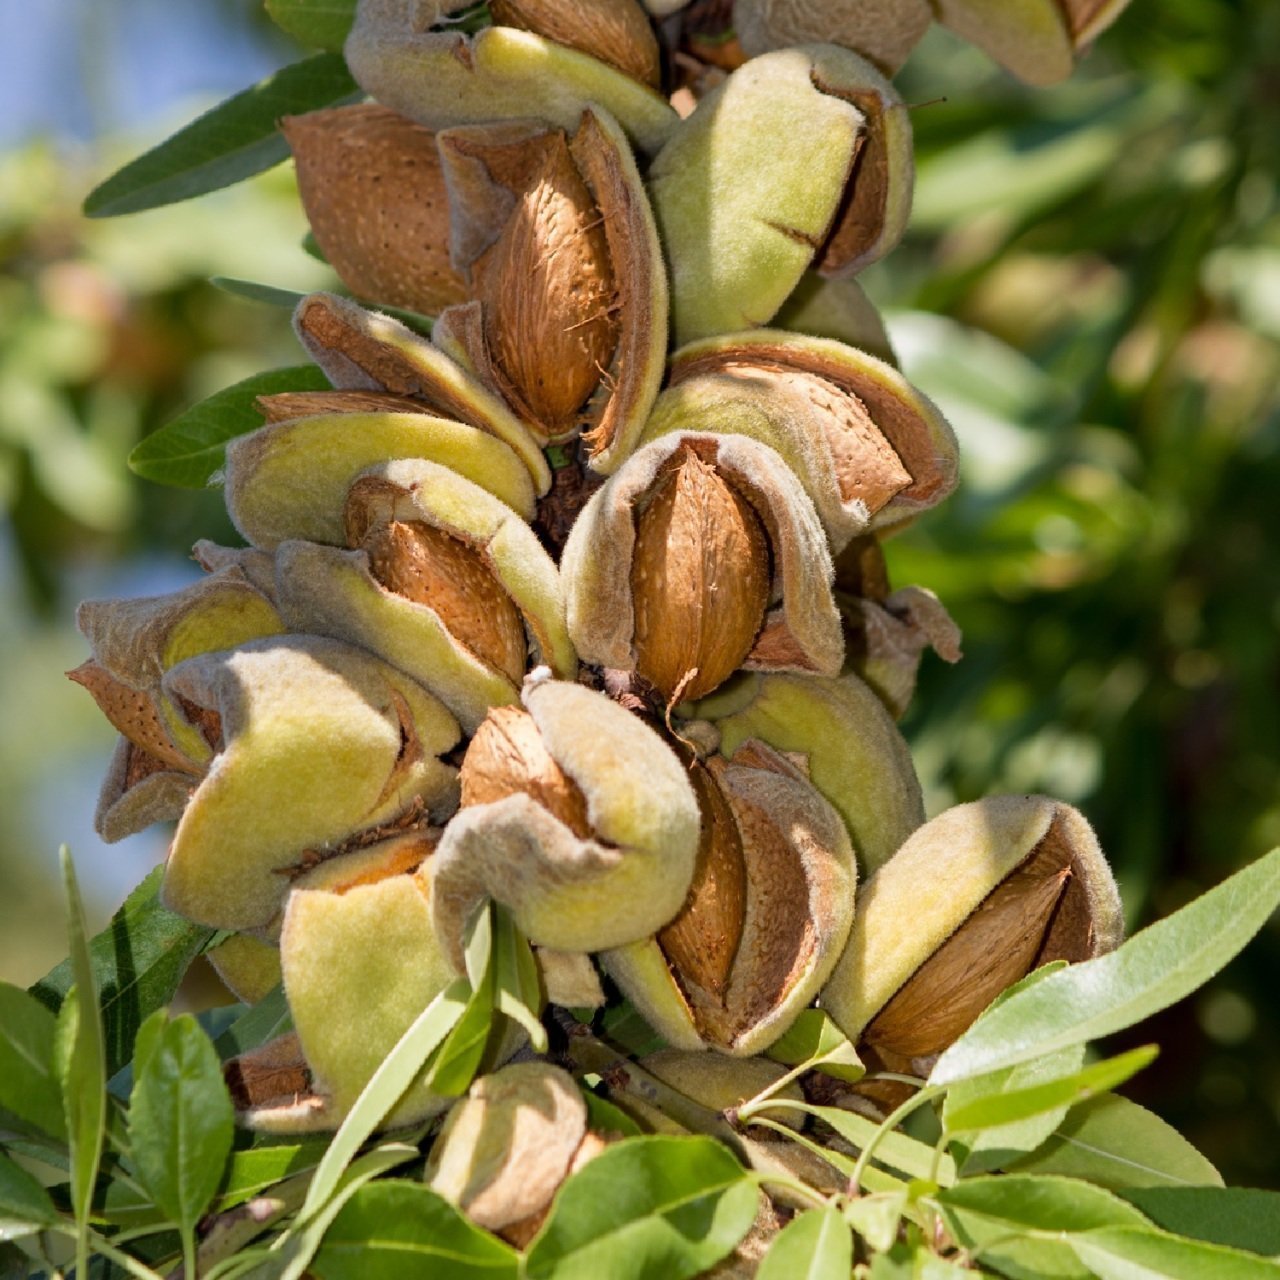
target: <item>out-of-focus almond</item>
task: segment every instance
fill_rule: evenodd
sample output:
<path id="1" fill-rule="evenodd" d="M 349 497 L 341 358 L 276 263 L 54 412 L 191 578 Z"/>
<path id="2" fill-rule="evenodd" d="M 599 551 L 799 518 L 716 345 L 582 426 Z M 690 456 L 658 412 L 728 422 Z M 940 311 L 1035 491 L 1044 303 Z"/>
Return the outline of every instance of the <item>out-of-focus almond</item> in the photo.
<path id="1" fill-rule="evenodd" d="M 770 559 L 765 528 L 749 503 L 709 464 L 690 449 L 682 449 L 654 488 L 647 507 L 638 515 L 631 581 L 635 619 L 634 648 L 637 670 L 667 698 L 694 699 L 711 692 L 742 665 L 761 629 L 770 591 Z"/>

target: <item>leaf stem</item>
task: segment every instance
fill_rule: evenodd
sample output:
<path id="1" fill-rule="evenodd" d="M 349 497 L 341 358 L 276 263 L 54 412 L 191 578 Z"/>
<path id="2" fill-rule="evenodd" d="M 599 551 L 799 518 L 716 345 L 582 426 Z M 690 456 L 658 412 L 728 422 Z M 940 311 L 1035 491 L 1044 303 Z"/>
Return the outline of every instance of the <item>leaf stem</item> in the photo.
<path id="1" fill-rule="evenodd" d="M 870 1159 L 879 1143 L 910 1114 L 926 1102 L 931 1100 L 943 1091 L 940 1086 L 926 1086 L 915 1095 L 904 1102 L 883 1121 L 859 1156 L 849 1180 L 848 1195 L 858 1194 L 860 1184 Z"/>

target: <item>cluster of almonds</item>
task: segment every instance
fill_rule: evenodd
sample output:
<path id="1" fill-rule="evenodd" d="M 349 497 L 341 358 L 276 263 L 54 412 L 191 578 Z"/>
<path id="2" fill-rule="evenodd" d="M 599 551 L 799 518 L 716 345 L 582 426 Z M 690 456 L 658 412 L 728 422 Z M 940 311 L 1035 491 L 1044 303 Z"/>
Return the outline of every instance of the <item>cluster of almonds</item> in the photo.
<path id="1" fill-rule="evenodd" d="M 653 4 L 657 25 L 635 0 L 491 0 L 494 25 L 469 36 L 448 28 L 448 0 L 361 0 L 346 57 L 373 101 L 285 120 L 314 237 L 353 295 L 435 316 L 431 341 L 351 300 L 319 292 L 299 303 L 294 327 L 334 389 L 263 396 L 264 425 L 227 448 L 225 502 L 247 547 L 196 546 L 205 579 L 162 598 L 87 603 L 79 617 L 94 656 L 74 673 L 122 735 L 100 801 L 98 829 L 112 841 L 159 819 L 178 819 L 162 888 L 171 909 L 233 935 L 210 955 L 232 991 L 252 1003 L 283 979 L 294 1031 L 232 1065 L 242 1123 L 271 1131 L 334 1128 L 412 1019 L 462 970 L 465 930 L 486 901 L 504 903 L 535 948 L 548 1001 L 579 1009 L 603 1003 L 598 965 L 673 1049 L 660 1066 L 695 1092 L 719 1082 L 728 1062 L 756 1081 L 760 1055 L 816 999 L 876 1070 L 919 1075 L 999 991 L 1049 959 L 1081 960 L 1116 945 L 1122 927 L 1116 889 L 1087 823 L 1068 805 L 1016 795 L 959 806 L 926 823 L 910 753 L 894 722 L 909 702 L 923 648 L 959 658 L 955 625 L 926 589 L 890 590 L 879 541 L 954 488 L 956 441 L 941 415 L 895 368 L 883 329 L 852 276 L 898 241 L 911 203 L 911 140 L 905 107 L 886 78 L 935 14 L 1037 79 L 1068 70 L 1075 45 L 1117 7 L 1043 0 L 870 0 L 833 6 L 764 0 Z M 578 1091 L 549 1064 L 524 1062 L 482 1079 L 450 1116 L 428 1175 L 483 1224 L 524 1239 L 560 1180 L 595 1149 Z M 419 1120 L 451 1105 L 419 1082 L 389 1120 Z M 521 1049 L 519 1035 L 496 1032 L 489 1067 Z"/>

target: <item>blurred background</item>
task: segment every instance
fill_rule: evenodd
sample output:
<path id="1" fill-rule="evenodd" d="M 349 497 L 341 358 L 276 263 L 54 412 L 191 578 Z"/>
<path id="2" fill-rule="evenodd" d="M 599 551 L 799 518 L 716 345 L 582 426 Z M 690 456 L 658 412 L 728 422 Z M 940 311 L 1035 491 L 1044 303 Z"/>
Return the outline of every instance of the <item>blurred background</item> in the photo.
<path id="1" fill-rule="evenodd" d="M 898 77 L 913 112 L 919 173 L 912 229 L 904 246 L 862 278 L 884 310 L 905 371 L 945 409 L 961 438 L 963 486 L 955 497 L 888 546 L 893 579 L 937 590 L 965 631 L 965 660 L 953 669 L 927 657 L 918 698 L 905 723 L 932 812 L 991 791 L 1047 791 L 1084 809 L 1116 866 L 1132 928 L 1172 910 L 1280 841 L 1280 55 L 1280 8 L 1270 0 L 1137 0 L 1072 81 L 1050 90 L 1027 91 L 938 29 Z M 258 369 L 300 362 L 286 313 L 221 293 L 206 282 L 215 273 L 304 290 L 332 283 L 328 271 L 299 247 L 305 228 L 289 166 L 196 202 L 100 223 L 81 219 L 78 203 L 96 181 L 203 109 L 299 55 L 248 0 L 0 0 L 0 609 L 0 979 L 30 984 L 65 954 L 55 876 L 57 844 L 72 845 L 97 927 L 164 851 L 164 831 L 105 848 L 92 832 L 92 809 L 114 734 L 84 693 L 61 676 L 87 653 L 72 624 L 78 599 L 168 591 L 198 575 L 187 554 L 196 537 L 232 540 L 218 493 L 165 489 L 133 478 L 123 461 L 134 443 L 191 404 Z M 1218 981 L 1126 1042 L 1160 1041 L 1163 1056 L 1125 1091 L 1175 1123 L 1235 1182 L 1280 1188 L 1280 922 L 1274 921 Z"/>

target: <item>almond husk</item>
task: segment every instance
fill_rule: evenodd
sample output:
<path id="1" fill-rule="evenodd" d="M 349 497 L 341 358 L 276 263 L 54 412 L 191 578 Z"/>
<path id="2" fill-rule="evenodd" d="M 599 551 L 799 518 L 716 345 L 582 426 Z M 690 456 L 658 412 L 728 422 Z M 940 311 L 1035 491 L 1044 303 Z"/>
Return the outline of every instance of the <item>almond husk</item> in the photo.
<path id="1" fill-rule="evenodd" d="M 547 0 L 491 0 L 490 9 L 495 24 L 531 31 L 557 43 L 590 55 L 643 83 L 658 89 L 660 82 L 660 61 L 658 44 L 649 20 L 635 0 Z"/>
<path id="2" fill-rule="evenodd" d="M 746 869 L 740 833 L 725 797 L 702 763 L 693 763 L 689 773 L 699 805 L 701 823 L 697 863 L 688 898 L 679 915 L 657 935 L 659 944 L 672 967 L 690 982 L 722 999 L 742 936 L 746 898 Z"/>
<path id="3" fill-rule="evenodd" d="M 526 658 L 526 638 L 518 609 L 478 554 L 459 539 L 422 521 L 393 521 L 375 529 L 358 544 L 368 553 L 371 572 L 383 586 L 411 601 L 431 607 L 456 640 L 484 662 L 502 672 L 517 686 L 523 678 Z"/>
<path id="4" fill-rule="evenodd" d="M 747 55 L 754 57 L 774 49 L 819 42 L 841 45 L 862 55 L 889 76 L 897 72 L 934 19 L 928 0 L 824 0 L 818 5 L 809 0 L 736 0 L 733 6 L 733 23 Z"/>
<path id="5" fill-rule="evenodd" d="M 473 736 L 460 770 L 462 807 L 493 802 L 515 793 L 527 794 L 563 822 L 576 835 L 585 838 L 591 835 L 586 799 L 579 787 L 568 777 L 552 757 L 531 714 L 518 707 L 495 707 Z"/>
<path id="6" fill-rule="evenodd" d="M 553 441 L 568 438 L 578 430 L 580 414 L 610 362 L 618 340 L 613 269 L 600 213 L 570 154 L 564 133 L 552 134 L 537 167 L 498 240 L 472 267 L 473 293 L 483 305 L 486 339 L 505 397 L 542 440 Z"/>
<path id="7" fill-rule="evenodd" d="M 427 407 L 422 401 L 384 392 L 335 390 L 331 391 L 287 392 L 258 396 L 255 400 L 255 406 L 269 423 L 329 413 L 424 412 Z"/>
<path id="8" fill-rule="evenodd" d="M 708 694 L 738 669 L 749 654 L 763 623 L 770 590 L 769 540 L 753 509 L 716 470 L 691 450 L 680 451 L 659 479 L 636 523 L 636 543 L 631 568 L 636 670 L 669 700 L 694 699 Z"/>
<path id="9" fill-rule="evenodd" d="M 953 935 L 920 967 L 864 1030 L 863 1037 L 886 1060 L 891 1054 L 902 1060 L 924 1059 L 939 1052 L 958 1038 L 999 993 L 1026 975 L 1034 966 L 1071 874 L 1070 851 L 1061 845 L 1044 844 L 992 891 Z"/>
<path id="10" fill-rule="evenodd" d="M 315 238 L 325 256 L 352 293 L 368 300 L 432 315 L 466 297 L 466 284 L 449 260 L 447 249 L 448 201 L 433 132 L 375 103 L 364 103 L 282 118 L 281 128 L 295 157 L 300 195 Z"/>

